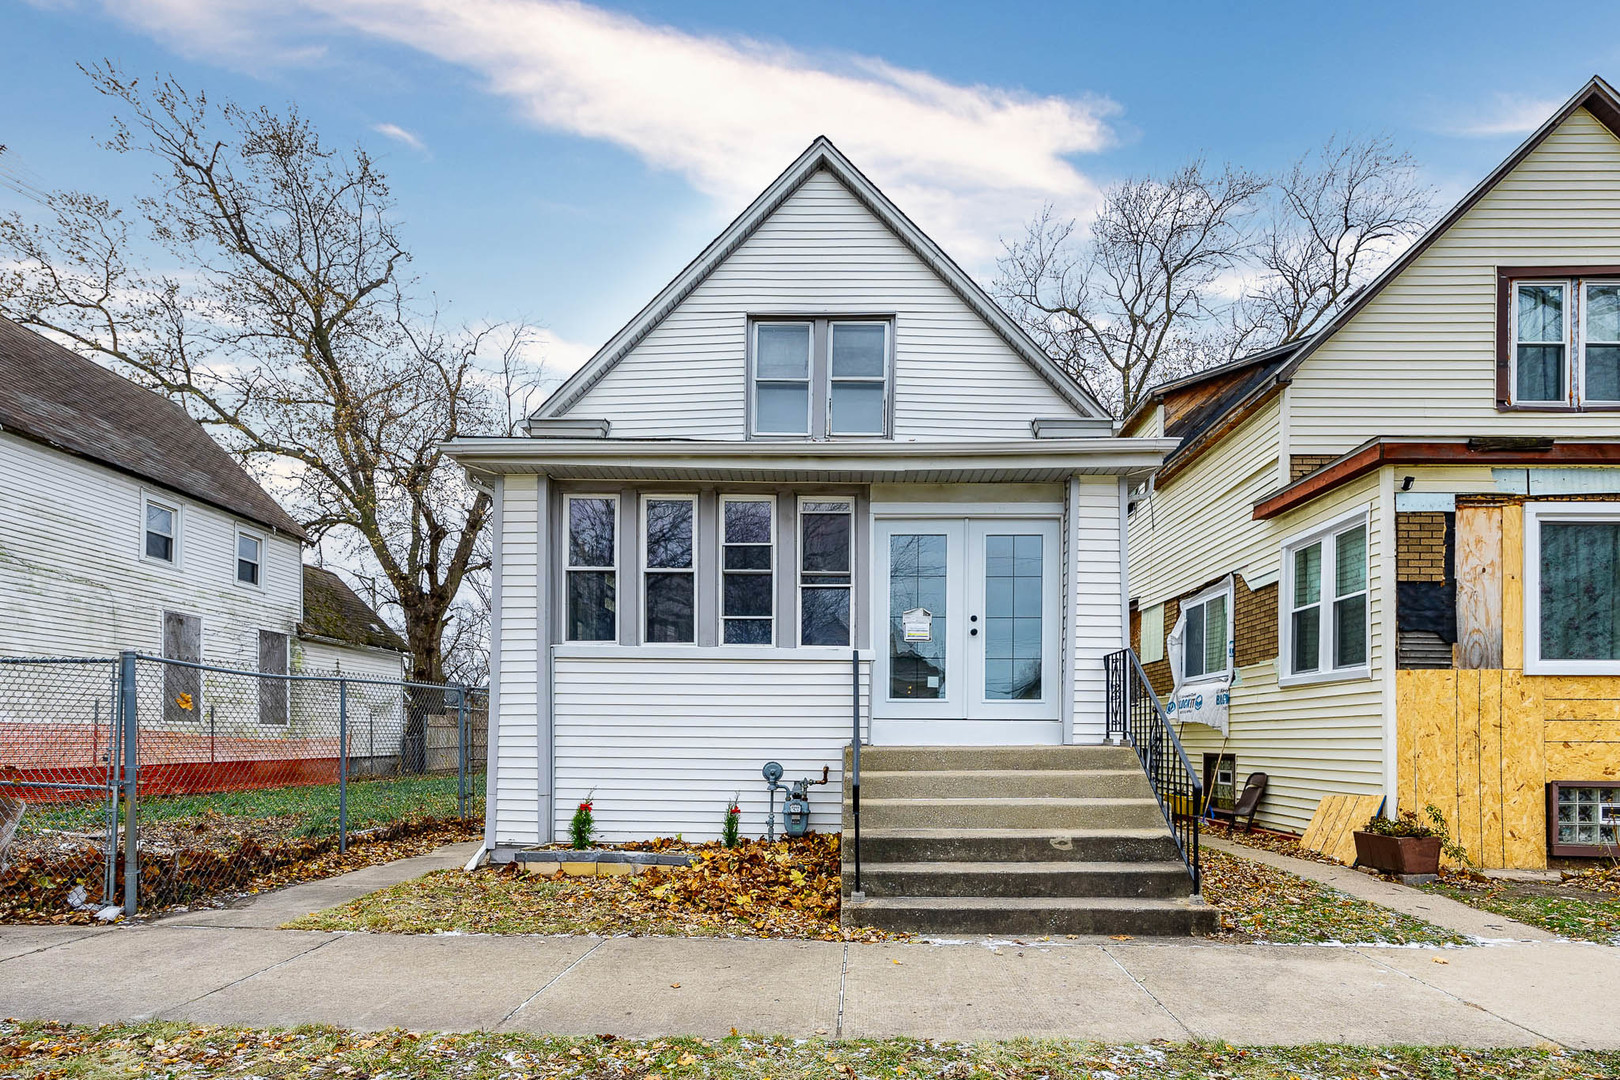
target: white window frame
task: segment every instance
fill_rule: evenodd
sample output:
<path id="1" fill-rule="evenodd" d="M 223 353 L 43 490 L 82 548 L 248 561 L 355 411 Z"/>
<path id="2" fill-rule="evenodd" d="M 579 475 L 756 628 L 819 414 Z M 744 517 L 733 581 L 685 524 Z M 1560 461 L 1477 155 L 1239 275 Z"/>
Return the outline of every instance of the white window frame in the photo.
<path id="1" fill-rule="evenodd" d="M 138 539 L 138 553 L 141 561 L 156 565 L 170 567 L 178 569 L 181 565 L 182 554 L 183 512 L 180 502 L 154 497 L 148 492 L 142 491 Z M 147 521 L 148 509 L 152 505 L 171 513 L 171 558 L 166 560 L 147 553 L 148 526 Z"/>
<path id="2" fill-rule="evenodd" d="M 797 500 L 795 528 L 799 532 L 795 539 L 796 563 L 794 570 L 794 626 L 793 635 L 800 648 L 821 649 L 849 649 L 857 639 L 857 620 L 856 567 L 860 554 L 857 549 L 856 509 L 857 503 L 854 496 L 830 495 L 800 495 Z M 850 522 L 849 581 L 848 586 L 808 584 L 812 588 L 846 588 L 849 594 L 849 642 L 843 645 L 806 644 L 803 639 L 803 594 L 806 587 L 804 564 L 803 522 L 807 503 L 847 503 Z M 818 511 L 824 513 L 832 513 L 836 511 Z"/>
<path id="3" fill-rule="evenodd" d="M 1515 407 L 1527 409 L 1568 409 L 1572 403 L 1571 385 L 1575 378 L 1574 368 L 1577 361 L 1577 351 L 1572 340 L 1571 329 L 1574 323 L 1572 316 L 1574 297 L 1579 291 L 1571 279 L 1522 278 L 1513 280 L 1509 292 L 1509 341 L 1511 401 Z M 1560 398 L 1548 401 L 1522 400 L 1518 397 L 1517 357 L 1519 344 L 1519 314 L 1518 293 L 1522 287 L 1558 286 L 1563 290 L 1564 298 L 1562 310 L 1564 324 L 1561 345 L 1566 350 Z M 1551 342 L 1530 342 L 1526 344 L 1554 344 Z"/>
<path id="4" fill-rule="evenodd" d="M 565 642 L 572 643 L 604 645 L 618 643 L 622 614 L 619 559 L 620 543 L 619 496 L 615 493 L 594 493 L 580 492 L 566 494 L 563 501 L 562 526 L 562 548 L 564 576 L 561 600 L 562 636 Z M 576 639 L 569 636 L 568 598 L 568 576 L 575 571 L 599 573 L 612 572 L 614 585 L 614 636 L 608 639 Z M 611 566 L 594 566 L 576 565 L 571 562 L 570 530 L 571 526 L 571 503 L 578 500 L 607 500 L 613 504 L 614 535 Z"/>
<path id="5" fill-rule="evenodd" d="M 1373 652 L 1371 587 L 1374 580 L 1374 569 L 1370 505 L 1366 505 L 1288 537 L 1282 543 L 1278 602 L 1279 625 L 1279 687 L 1370 678 Z M 1365 594 L 1367 598 L 1365 620 L 1366 662 L 1350 667 L 1333 667 L 1334 631 L 1333 606 L 1339 598 L 1334 593 L 1337 571 L 1337 538 L 1359 525 L 1365 529 L 1367 570 Z M 1321 595 L 1319 599 L 1319 652 L 1317 669 L 1298 673 L 1293 672 L 1292 625 L 1294 586 L 1294 552 L 1320 541 L 1323 545 Z"/>
<path id="6" fill-rule="evenodd" d="M 716 643 L 721 646 L 732 647 L 725 639 L 726 619 L 724 597 L 725 582 L 728 574 L 751 576 L 769 576 L 771 583 L 771 610 L 768 616 L 733 616 L 732 618 L 766 622 L 771 630 L 769 640 L 762 643 L 740 643 L 735 647 L 754 648 L 775 647 L 779 584 L 777 573 L 778 552 L 777 533 L 779 522 L 776 496 L 769 494 L 722 494 L 719 499 L 716 528 L 717 540 L 717 579 L 715 585 L 717 632 Z M 761 570 L 726 570 L 725 553 L 728 545 L 725 537 L 726 507 L 729 503 L 763 502 L 770 506 L 769 555 L 768 568 Z M 737 546 L 756 547 L 761 545 L 743 544 Z"/>
<path id="7" fill-rule="evenodd" d="M 1620 674 L 1620 660 L 1542 659 L 1541 654 L 1540 612 L 1541 524 L 1546 521 L 1561 522 L 1608 521 L 1620 523 L 1620 504 L 1607 503 L 1535 502 L 1524 504 L 1522 585 L 1524 617 L 1524 669 L 1527 674 L 1552 675 L 1605 675 Z"/>
<path id="8" fill-rule="evenodd" d="M 1620 279 L 1595 277 L 1577 279 L 1572 283 L 1579 286 L 1572 291 L 1578 296 L 1579 332 L 1578 340 L 1571 346 L 1572 366 L 1576 361 L 1572 358 L 1578 355 L 1579 366 L 1577 403 L 1583 405 L 1594 405 L 1608 407 L 1620 405 L 1620 399 L 1600 399 L 1588 397 L 1586 390 L 1586 377 L 1587 373 L 1586 350 L 1593 342 L 1589 339 L 1587 327 L 1587 314 L 1589 307 L 1587 302 L 1588 290 L 1595 286 L 1620 286 Z M 1620 345 L 1620 341 L 1602 341 L 1594 343 L 1599 345 Z"/>
<path id="9" fill-rule="evenodd" d="M 666 646 L 683 648 L 696 647 L 699 637 L 697 602 L 698 594 L 697 570 L 699 561 L 700 531 L 698 498 L 695 493 L 665 492 L 643 493 L 639 501 L 638 538 L 640 577 L 638 581 L 639 641 L 644 645 L 659 647 Z M 693 628 L 691 641 L 650 641 L 647 632 L 647 611 L 649 594 L 647 580 L 649 574 L 682 574 L 690 574 L 693 584 Z M 687 501 L 692 507 L 692 565 L 688 567 L 648 567 L 647 562 L 647 510 L 652 501 L 670 502 Z"/>
<path id="10" fill-rule="evenodd" d="M 888 437 L 890 429 L 892 382 L 893 330 L 891 319 L 845 317 L 847 318 L 829 318 L 827 324 L 825 401 L 826 435 L 829 439 L 862 438 L 879 439 Z M 866 326 L 877 325 L 883 328 L 883 370 L 880 376 L 835 376 L 832 367 L 833 341 L 839 326 Z M 880 384 L 882 388 L 881 423 L 878 431 L 842 432 L 833 429 L 833 388 L 839 384 L 862 385 Z"/>
<path id="11" fill-rule="evenodd" d="M 811 319 L 794 319 L 760 318 L 749 321 L 749 336 L 748 392 L 750 397 L 750 435 L 766 438 L 812 438 L 815 423 L 814 399 L 815 395 L 816 343 L 815 322 Z M 766 326 L 802 326 L 806 329 L 807 347 L 805 362 L 805 429 L 801 431 L 770 431 L 762 428 L 758 392 L 761 382 L 769 384 L 797 384 L 801 380 L 773 378 L 761 380 L 758 374 L 760 328 Z"/>
<path id="12" fill-rule="evenodd" d="M 234 531 L 233 542 L 232 576 L 236 586 L 263 591 L 265 587 L 264 580 L 266 541 L 264 534 L 238 526 Z M 257 580 L 252 582 L 244 581 L 240 579 L 240 565 L 243 560 L 240 553 L 242 538 L 253 540 L 257 544 L 258 557 L 254 562 Z"/>
<path id="13" fill-rule="evenodd" d="M 1225 663 L 1221 669 L 1185 677 L 1186 686 L 1208 681 L 1216 681 L 1230 678 L 1233 670 L 1234 651 L 1234 588 L 1230 582 L 1224 581 L 1202 591 L 1181 604 L 1179 611 L 1184 614 L 1194 608 L 1204 606 L 1218 597 L 1225 597 L 1225 639 L 1223 651 Z M 1187 652 L 1183 649 L 1183 669 L 1185 673 Z"/>

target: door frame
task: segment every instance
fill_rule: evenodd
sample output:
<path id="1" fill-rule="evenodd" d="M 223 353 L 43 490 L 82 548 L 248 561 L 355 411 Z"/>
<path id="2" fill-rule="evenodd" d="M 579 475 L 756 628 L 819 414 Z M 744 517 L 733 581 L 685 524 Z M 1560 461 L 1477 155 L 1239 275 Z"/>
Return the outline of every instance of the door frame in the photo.
<path id="1" fill-rule="evenodd" d="M 882 745 L 1062 743 L 1062 700 L 1067 691 L 1060 639 L 1068 623 L 1063 576 L 1063 506 L 1055 503 L 893 503 L 872 504 L 868 565 L 872 566 L 867 599 L 873 645 L 872 741 Z M 1035 708 L 1024 702 L 995 703 L 975 700 L 982 696 L 983 657 L 967 647 L 970 612 L 977 608 L 983 628 L 983 603 L 972 604 L 969 588 L 983 583 L 983 535 L 997 523 L 1039 523 L 1048 546 L 1043 552 L 1043 573 L 1051 576 L 1044 592 L 1057 601 L 1043 625 L 1043 661 L 1052 678 L 1043 678 L 1043 685 L 1052 689 Z M 961 552 L 954 567 L 961 580 L 953 584 L 953 593 L 969 606 L 951 620 L 955 639 L 948 652 L 948 697 L 921 702 L 889 702 L 887 695 L 888 669 L 889 583 L 887 573 L 887 523 L 950 523 Z"/>

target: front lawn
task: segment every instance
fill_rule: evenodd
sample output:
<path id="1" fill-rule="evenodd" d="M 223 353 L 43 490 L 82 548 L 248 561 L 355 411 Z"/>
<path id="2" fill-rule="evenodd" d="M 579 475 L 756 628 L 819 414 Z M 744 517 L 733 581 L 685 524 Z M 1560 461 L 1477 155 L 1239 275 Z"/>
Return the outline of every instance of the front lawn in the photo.
<path id="1" fill-rule="evenodd" d="M 610 1034 L 575 1039 L 508 1033 L 421 1034 L 394 1029 L 371 1034 L 315 1025 L 287 1030 L 198 1026 L 158 1022 L 92 1027 L 43 1022 L 0 1021 L 0 1077 L 100 1080 L 138 1076 L 169 1078 L 262 1077 L 360 1078 L 409 1077 L 419 1080 L 459 1080 L 466 1077 L 519 1077 L 628 1080 L 656 1077 L 672 1080 L 910 1080 L 914 1078 L 1024 1080 L 1296 1080 L 1507 1078 L 1570 1080 L 1620 1075 L 1620 1053 L 1537 1048 L 1375 1047 L 1320 1045 L 1297 1047 L 1238 1047 L 1223 1043 L 1110 1044 L 1069 1040 L 1019 1040 L 968 1044 L 898 1038 L 840 1041 L 735 1034 L 725 1039 L 670 1038 L 653 1041 L 618 1039 Z"/>
<path id="2" fill-rule="evenodd" d="M 1424 888 L 1468 905 L 1533 925 L 1568 938 L 1608 944 L 1620 944 L 1620 873 L 1589 874 L 1559 883 L 1504 881 L 1448 871 L 1440 881 Z"/>
<path id="3" fill-rule="evenodd" d="M 1331 887 L 1264 864 L 1205 847 L 1201 852 L 1204 900 L 1222 910 L 1222 936 L 1236 940 L 1296 944 L 1325 943 L 1462 945 L 1470 943 L 1463 936 L 1425 921 L 1345 894 Z"/>
<path id="4" fill-rule="evenodd" d="M 515 864 L 473 872 L 447 871 L 432 873 L 287 924 L 291 929 L 358 930 L 395 933 L 470 932 L 517 934 L 566 934 L 781 937 L 833 940 L 876 940 L 892 936 L 869 930 L 845 930 L 839 926 L 840 891 L 838 834 L 813 834 L 802 839 L 773 843 L 746 840 L 733 850 L 714 843 L 692 846 L 695 865 L 690 868 L 653 868 L 636 876 L 548 879 L 527 874 Z"/>

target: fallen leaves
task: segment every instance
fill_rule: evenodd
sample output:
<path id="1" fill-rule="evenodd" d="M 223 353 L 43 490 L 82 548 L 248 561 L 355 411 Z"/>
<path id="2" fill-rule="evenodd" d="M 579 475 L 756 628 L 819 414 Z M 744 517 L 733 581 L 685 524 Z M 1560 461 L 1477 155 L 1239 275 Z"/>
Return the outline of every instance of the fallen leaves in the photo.
<path id="1" fill-rule="evenodd" d="M 1222 910 L 1222 936 L 1279 943 L 1361 943 L 1463 945 L 1468 943 L 1462 936 L 1416 918 L 1350 896 L 1333 888 L 1251 860 L 1206 847 L 1201 853 L 1203 894 L 1206 901 Z"/>
<path id="2" fill-rule="evenodd" d="M 1506 881 L 1449 869 L 1443 870 L 1442 879 L 1423 888 L 1468 905 L 1529 924 L 1569 938 L 1608 944 L 1620 944 L 1620 872 L 1607 867 L 1568 876 L 1556 883 Z"/>

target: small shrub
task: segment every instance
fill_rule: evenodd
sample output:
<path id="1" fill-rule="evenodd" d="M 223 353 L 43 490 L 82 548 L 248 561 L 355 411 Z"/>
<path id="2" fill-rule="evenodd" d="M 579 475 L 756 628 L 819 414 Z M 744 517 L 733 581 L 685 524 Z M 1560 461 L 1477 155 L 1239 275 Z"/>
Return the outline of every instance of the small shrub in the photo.
<path id="1" fill-rule="evenodd" d="M 589 848 L 597 831 L 593 811 L 594 791 L 585 800 L 579 803 L 570 824 L 570 835 L 573 849 L 584 850 Z"/>
<path id="2" fill-rule="evenodd" d="M 1471 866 L 1472 862 L 1466 848 L 1452 838 L 1447 822 L 1442 811 L 1432 803 L 1424 805 L 1425 816 L 1421 817 L 1413 810 L 1402 811 L 1396 820 L 1380 816 L 1372 818 L 1365 827 L 1365 831 L 1385 836 L 1412 838 L 1439 838 L 1442 852 L 1448 858 L 1465 866 Z"/>
<path id="3" fill-rule="evenodd" d="M 734 793 L 733 797 L 728 804 L 723 823 L 722 834 L 722 840 L 725 848 L 737 848 L 740 838 L 740 808 L 738 804 L 738 795 Z"/>

